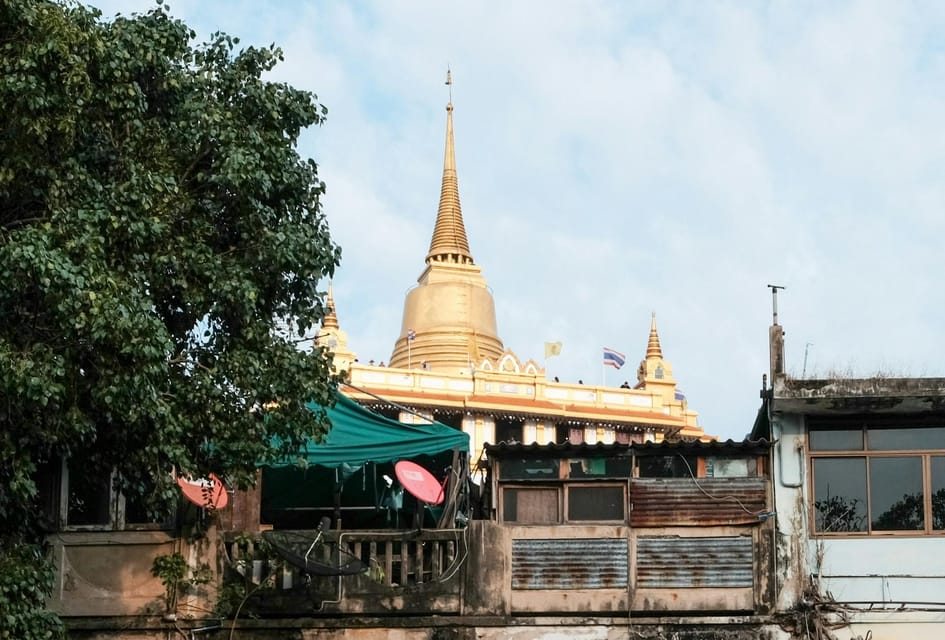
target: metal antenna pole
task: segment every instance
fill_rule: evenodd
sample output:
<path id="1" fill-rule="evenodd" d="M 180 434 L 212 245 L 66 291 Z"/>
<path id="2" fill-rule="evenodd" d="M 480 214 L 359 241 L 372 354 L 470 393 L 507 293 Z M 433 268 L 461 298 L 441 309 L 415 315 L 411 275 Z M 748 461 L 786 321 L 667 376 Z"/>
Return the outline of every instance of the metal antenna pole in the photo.
<path id="1" fill-rule="evenodd" d="M 777 297 L 777 293 L 779 289 L 786 289 L 786 287 L 784 286 L 768 284 L 767 287 L 771 289 L 772 293 L 773 313 L 773 324 L 776 325 L 778 324 L 778 316 Z"/>

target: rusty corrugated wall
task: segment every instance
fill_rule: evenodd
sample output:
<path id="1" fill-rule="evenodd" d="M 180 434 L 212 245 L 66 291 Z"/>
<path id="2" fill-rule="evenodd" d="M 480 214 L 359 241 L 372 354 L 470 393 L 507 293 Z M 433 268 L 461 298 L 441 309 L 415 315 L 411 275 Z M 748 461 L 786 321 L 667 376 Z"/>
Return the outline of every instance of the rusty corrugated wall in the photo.
<path id="1" fill-rule="evenodd" d="M 681 525 L 696 525 L 701 526 L 755 523 L 760 522 L 756 514 L 767 511 L 766 500 L 766 479 L 762 477 L 741 478 L 700 478 L 697 482 L 690 478 L 657 479 L 653 478 L 633 479 L 631 483 L 630 501 L 631 505 L 631 525 L 637 527 L 651 527 Z"/>
<path id="2" fill-rule="evenodd" d="M 683 588 L 716 587 L 730 588 L 749 587 L 753 586 L 752 536 L 702 537 L 655 536 L 642 536 L 637 539 L 636 556 L 636 587 L 641 588 Z"/>
<path id="3" fill-rule="evenodd" d="M 580 538 L 576 539 L 521 539 L 512 541 L 512 589 L 589 589 L 626 588 L 628 584 L 628 540 L 621 538 Z"/>

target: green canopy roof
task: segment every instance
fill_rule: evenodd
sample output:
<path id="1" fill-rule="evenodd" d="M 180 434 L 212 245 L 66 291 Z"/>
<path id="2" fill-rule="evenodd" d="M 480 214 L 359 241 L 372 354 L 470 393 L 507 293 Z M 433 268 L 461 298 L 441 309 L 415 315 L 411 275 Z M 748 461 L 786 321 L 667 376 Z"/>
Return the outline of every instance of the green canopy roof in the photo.
<path id="1" fill-rule="evenodd" d="M 309 465 L 320 465 L 326 467 L 338 467 L 345 464 L 359 466 L 367 462 L 382 463 L 412 458 L 421 455 L 433 455 L 454 449 L 469 452 L 469 435 L 441 423 L 415 424 L 405 424 L 370 411 L 339 393 L 337 393 L 335 406 L 326 410 L 331 424 L 331 429 L 320 444 L 308 439 L 298 453 L 298 457 L 266 465 L 272 467 L 283 467 L 297 464 L 300 457 Z M 315 412 L 319 407 L 314 403 L 308 403 L 306 407 Z"/>

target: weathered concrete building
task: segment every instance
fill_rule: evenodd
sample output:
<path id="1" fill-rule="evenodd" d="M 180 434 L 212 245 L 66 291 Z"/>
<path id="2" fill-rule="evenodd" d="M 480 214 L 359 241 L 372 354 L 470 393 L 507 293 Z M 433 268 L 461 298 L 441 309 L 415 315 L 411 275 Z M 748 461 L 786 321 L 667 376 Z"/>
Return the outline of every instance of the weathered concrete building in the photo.
<path id="1" fill-rule="evenodd" d="M 184 549 L 191 566 L 211 562 L 216 569 L 211 583 L 182 590 L 173 605 L 152 577 L 148 602 L 143 589 L 126 594 L 119 578 L 136 566 L 139 579 L 159 549 L 145 548 L 123 533 L 102 534 L 108 541 L 84 552 L 89 557 L 85 568 L 70 560 L 62 565 L 65 584 L 96 563 L 92 576 L 112 575 L 111 600 L 99 602 L 88 586 L 61 589 L 53 606 L 68 615 L 73 637 L 157 637 L 176 628 L 195 637 L 222 638 L 234 627 L 241 638 L 343 637 L 348 638 L 558 638 L 571 635 L 586 638 L 741 638 L 780 637 L 769 627 L 775 594 L 771 574 L 774 523 L 768 486 L 768 442 L 693 442 L 632 444 L 503 444 L 489 446 L 480 516 L 464 525 L 438 529 L 334 530 L 329 532 L 293 531 L 224 531 L 233 514 L 208 531 L 201 549 L 169 535 L 167 544 Z M 237 593 L 226 618 L 202 614 L 228 593 Z M 307 574 L 296 561 L 301 556 L 322 561 Z M 277 551 L 299 540 L 295 557 Z M 75 545 L 67 545 L 63 557 L 75 555 Z M 120 548 L 122 564 L 109 563 Z M 354 562 L 364 570 L 347 571 Z"/>
<path id="2" fill-rule="evenodd" d="M 784 374 L 783 339 L 775 302 L 774 322 L 770 330 L 771 382 L 751 437 L 772 440 L 771 488 L 777 513 L 777 550 L 773 565 L 777 611 L 807 612 L 795 624 L 839 628 L 838 637 L 905 638 L 941 638 L 945 633 L 945 378 L 872 378 L 792 379 Z"/>

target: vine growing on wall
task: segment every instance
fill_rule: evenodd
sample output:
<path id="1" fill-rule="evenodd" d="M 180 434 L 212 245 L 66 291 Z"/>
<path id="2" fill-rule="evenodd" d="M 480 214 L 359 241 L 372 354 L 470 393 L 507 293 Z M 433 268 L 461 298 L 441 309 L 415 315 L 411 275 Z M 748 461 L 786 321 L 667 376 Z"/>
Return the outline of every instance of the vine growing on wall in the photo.
<path id="1" fill-rule="evenodd" d="M 208 565 L 199 565 L 192 569 L 181 553 L 175 553 L 157 556 L 154 560 L 152 566 L 152 575 L 160 579 L 165 589 L 165 599 L 166 613 L 170 614 L 176 612 L 177 604 L 179 596 L 194 586 L 205 584 L 211 582 L 211 572 Z"/>

